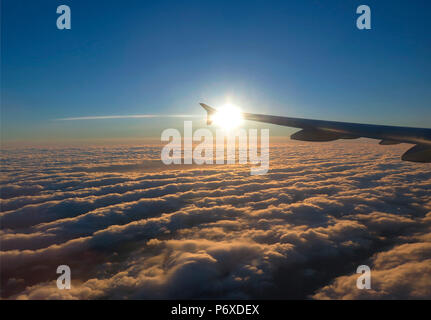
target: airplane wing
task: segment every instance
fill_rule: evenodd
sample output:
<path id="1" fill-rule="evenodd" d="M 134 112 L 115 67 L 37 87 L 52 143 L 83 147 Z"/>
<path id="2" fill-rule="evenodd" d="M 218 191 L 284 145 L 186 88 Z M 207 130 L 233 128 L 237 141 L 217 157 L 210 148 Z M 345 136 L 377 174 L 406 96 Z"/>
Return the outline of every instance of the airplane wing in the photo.
<path id="1" fill-rule="evenodd" d="M 402 143 L 409 143 L 415 145 L 402 155 L 402 160 L 416 162 L 431 163 L 431 129 L 379 125 L 363 124 L 343 122 L 306 119 L 257 114 L 247 113 L 242 113 L 243 119 L 297 128 L 302 129 L 291 135 L 291 139 L 305 141 L 321 142 L 342 139 L 354 139 L 362 137 L 381 140 L 380 145 L 390 145 Z M 199 103 L 207 112 L 207 124 L 211 124 L 211 117 L 217 110 L 203 103 Z"/>

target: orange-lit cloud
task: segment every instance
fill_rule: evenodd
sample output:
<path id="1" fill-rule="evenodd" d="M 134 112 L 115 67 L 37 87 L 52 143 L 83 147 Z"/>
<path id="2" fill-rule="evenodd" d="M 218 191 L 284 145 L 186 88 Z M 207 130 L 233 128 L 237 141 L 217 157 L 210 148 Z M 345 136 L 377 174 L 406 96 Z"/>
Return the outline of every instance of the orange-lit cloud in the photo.
<path id="1" fill-rule="evenodd" d="M 270 171 L 264 176 L 250 176 L 249 169 L 243 166 L 192 166 L 166 167 L 159 164 L 160 151 L 158 147 L 145 146 L 27 149 L 9 149 L 4 151 L 4 174 L 2 178 L 1 247 L 1 293 L 3 298 L 37 299 L 150 298 L 373 298 L 429 298 L 431 246 L 431 173 L 429 165 L 400 162 L 398 157 L 406 147 L 391 146 L 385 149 L 366 140 L 315 145 L 296 142 L 277 143 L 271 146 Z M 56 266 L 67 263 L 72 269 L 72 290 L 58 290 L 55 285 Z M 366 263 L 371 267 L 373 291 L 357 290 L 355 267 Z"/>

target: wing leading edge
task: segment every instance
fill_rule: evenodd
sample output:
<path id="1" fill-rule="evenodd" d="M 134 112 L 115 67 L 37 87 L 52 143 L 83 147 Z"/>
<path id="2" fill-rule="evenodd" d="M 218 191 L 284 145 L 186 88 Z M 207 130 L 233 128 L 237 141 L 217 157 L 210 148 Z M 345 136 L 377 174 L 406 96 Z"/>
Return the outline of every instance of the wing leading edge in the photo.
<path id="1" fill-rule="evenodd" d="M 305 141 L 312 141 L 317 142 L 332 141 L 340 139 L 354 139 L 362 137 L 381 140 L 380 145 L 389 145 L 401 143 L 405 143 L 416 144 L 403 155 L 402 160 L 406 161 L 431 163 L 431 129 L 380 125 L 363 124 L 343 122 L 306 119 L 257 114 L 247 113 L 242 113 L 243 119 L 254 121 L 292 127 L 302 129 L 291 135 L 291 139 Z M 207 111 L 207 123 L 211 125 L 211 117 L 217 110 L 203 103 L 199 104 Z"/>

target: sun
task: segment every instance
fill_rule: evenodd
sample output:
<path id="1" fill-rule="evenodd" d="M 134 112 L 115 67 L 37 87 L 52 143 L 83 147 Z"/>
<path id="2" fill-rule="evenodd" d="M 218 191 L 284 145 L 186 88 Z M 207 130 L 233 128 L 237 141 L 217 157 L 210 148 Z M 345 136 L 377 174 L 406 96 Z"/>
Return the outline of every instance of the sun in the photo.
<path id="1" fill-rule="evenodd" d="M 211 118 L 214 124 L 218 126 L 227 131 L 234 129 L 240 126 L 243 122 L 243 118 L 241 110 L 236 106 L 232 104 L 226 104 L 219 108 L 215 114 Z"/>

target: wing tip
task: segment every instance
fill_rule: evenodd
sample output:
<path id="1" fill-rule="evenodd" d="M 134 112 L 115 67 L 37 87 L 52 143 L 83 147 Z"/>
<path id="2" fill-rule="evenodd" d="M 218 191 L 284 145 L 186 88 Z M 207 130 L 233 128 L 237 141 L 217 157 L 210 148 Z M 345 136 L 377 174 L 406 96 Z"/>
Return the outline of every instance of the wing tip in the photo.
<path id="1" fill-rule="evenodd" d="M 206 110 L 207 114 L 207 125 L 211 125 L 212 121 L 211 117 L 217 110 L 211 107 L 204 103 L 198 103 Z"/>

